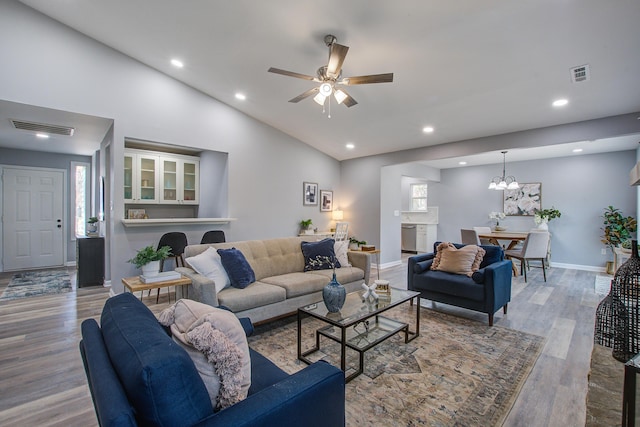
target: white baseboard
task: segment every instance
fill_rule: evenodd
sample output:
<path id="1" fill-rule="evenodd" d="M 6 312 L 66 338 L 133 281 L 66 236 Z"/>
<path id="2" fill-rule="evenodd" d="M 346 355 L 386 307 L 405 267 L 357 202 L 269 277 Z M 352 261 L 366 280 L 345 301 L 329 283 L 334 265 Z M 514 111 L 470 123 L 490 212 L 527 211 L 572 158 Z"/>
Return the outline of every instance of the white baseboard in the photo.
<path id="1" fill-rule="evenodd" d="M 397 266 L 402 264 L 402 261 L 400 260 L 396 261 L 394 261 L 382 264 L 380 264 L 380 270 L 381 270 Z M 372 267 L 375 267 L 375 263 L 372 263 Z"/>
<path id="2" fill-rule="evenodd" d="M 552 264 L 551 262 L 551 267 L 558 268 L 571 269 L 588 271 L 595 272 L 606 272 L 606 267 L 591 266 L 583 265 L 569 264 L 561 263 L 557 263 L 553 262 Z"/>

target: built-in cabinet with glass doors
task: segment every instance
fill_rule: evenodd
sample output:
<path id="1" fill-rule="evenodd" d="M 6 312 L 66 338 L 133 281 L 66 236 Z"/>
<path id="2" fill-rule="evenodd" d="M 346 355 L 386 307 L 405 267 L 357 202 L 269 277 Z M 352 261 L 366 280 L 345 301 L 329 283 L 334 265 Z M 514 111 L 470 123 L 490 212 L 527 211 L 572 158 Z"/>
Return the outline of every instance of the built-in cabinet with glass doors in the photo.
<path id="1" fill-rule="evenodd" d="M 140 204 L 180 204 L 197 205 L 199 201 L 199 158 L 174 154 L 129 149 L 125 151 L 124 166 L 124 195 L 125 203 Z"/>

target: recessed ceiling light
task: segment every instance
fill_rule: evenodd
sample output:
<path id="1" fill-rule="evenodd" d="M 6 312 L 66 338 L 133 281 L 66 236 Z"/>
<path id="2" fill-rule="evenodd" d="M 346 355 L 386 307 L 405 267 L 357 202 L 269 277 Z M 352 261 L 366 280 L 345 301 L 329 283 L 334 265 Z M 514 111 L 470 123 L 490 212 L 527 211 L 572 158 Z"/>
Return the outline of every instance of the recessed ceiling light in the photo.
<path id="1" fill-rule="evenodd" d="M 355 148 L 355 145 L 352 143 L 347 143 L 345 146 L 346 148 L 350 150 Z"/>
<path id="2" fill-rule="evenodd" d="M 235 96 L 236 99 L 241 100 L 246 100 L 246 95 L 245 95 L 241 93 L 236 93 Z"/>
<path id="3" fill-rule="evenodd" d="M 38 133 L 37 132 L 36 137 L 44 139 L 46 139 L 50 137 L 49 135 L 42 133 Z"/>
<path id="4" fill-rule="evenodd" d="M 184 64 L 180 60 L 176 59 L 172 59 L 171 62 L 172 65 L 178 68 L 183 68 Z"/>
<path id="5" fill-rule="evenodd" d="M 576 148 L 572 150 L 574 153 L 578 153 L 583 151 L 583 149 L 581 148 Z"/>
<path id="6" fill-rule="evenodd" d="M 465 161 L 461 161 L 457 164 L 461 165 L 465 165 L 468 163 Z"/>
<path id="7" fill-rule="evenodd" d="M 566 99 L 560 99 L 553 101 L 552 105 L 555 107 L 559 107 L 567 105 L 569 101 Z"/>
<path id="8" fill-rule="evenodd" d="M 423 130 L 424 133 L 430 133 L 434 132 L 434 128 L 430 126 L 426 126 L 428 127 L 424 127 Z"/>

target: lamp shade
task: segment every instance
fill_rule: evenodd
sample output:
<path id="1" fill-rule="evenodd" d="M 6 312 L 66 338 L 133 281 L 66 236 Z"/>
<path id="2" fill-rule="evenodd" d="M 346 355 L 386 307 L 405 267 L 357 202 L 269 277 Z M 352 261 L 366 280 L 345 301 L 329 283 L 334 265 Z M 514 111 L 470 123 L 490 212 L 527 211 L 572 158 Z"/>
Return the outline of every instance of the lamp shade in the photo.
<path id="1" fill-rule="evenodd" d="M 332 219 L 335 221 L 342 221 L 344 217 L 343 212 L 342 210 L 334 210 L 332 213 Z"/>

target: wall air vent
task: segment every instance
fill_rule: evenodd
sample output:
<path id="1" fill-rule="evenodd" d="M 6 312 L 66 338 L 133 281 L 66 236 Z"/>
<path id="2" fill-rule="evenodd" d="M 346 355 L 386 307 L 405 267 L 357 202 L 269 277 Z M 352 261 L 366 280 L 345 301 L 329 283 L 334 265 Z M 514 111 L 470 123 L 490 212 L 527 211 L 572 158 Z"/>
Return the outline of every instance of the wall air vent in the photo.
<path id="1" fill-rule="evenodd" d="M 574 67 L 570 69 L 571 77 L 571 81 L 574 83 L 578 83 L 590 80 L 590 68 L 588 64 L 580 66 Z"/>
<path id="2" fill-rule="evenodd" d="M 49 134 L 53 134 L 67 136 L 72 136 L 75 129 L 72 127 L 48 124 L 32 122 L 10 119 L 15 129 L 30 131 Z"/>

